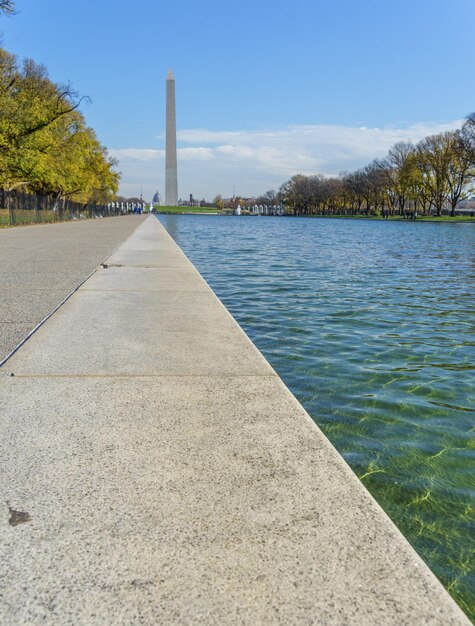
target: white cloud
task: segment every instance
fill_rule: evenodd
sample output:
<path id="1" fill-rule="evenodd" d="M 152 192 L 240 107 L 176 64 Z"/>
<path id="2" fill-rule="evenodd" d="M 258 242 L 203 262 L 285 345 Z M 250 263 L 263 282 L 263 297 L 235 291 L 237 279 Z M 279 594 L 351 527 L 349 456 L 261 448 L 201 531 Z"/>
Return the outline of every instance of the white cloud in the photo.
<path id="1" fill-rule="evenodd" d="M 180 130 L 177 134 L 178 144 L 178 165 L 179 193 L 183 198 L 193 193 L 195 197 L 212 199 L 217 193 L 230 196 L 234 186 L 237 193 L 247 196 L 261 193 L 271 188 L 277 188 L 288 178 L 297 173 L 335 175 L 344 170 L 351 170 L 363 166 L 373 159 L 384 155 L 393 144 L 399 141 L 418 141 L 423 137 L 459 127 L 462 122 L 458 120 L 446 123 L 424 123 L 376 128 L 323 125 L 291 126 L 279 128 L 248 131 L 213 131 L 205 129 Z M 157 188 L 164 195 L 164 164 L 165 154 L 163 149 L 135 148 L 110 149 L 111 155 L 119 158 L 122 174 L 121 193 L 128 196 L 139 194 L 141 185 L 148 200 Z"/>
<path id="2" fill-rule="evenodd" d="M 115 150 L 115 149 L 109 150 L 110 155 L 117 158 L 122 159 L 127 159 L 139 161 L 153 161 L 165 158 L 165 150 L 147 149 L 129 148 Z"/>
<path id="3" fill-rule="evenodd" d="M 191 161 L 195 160 L 199 161 L 204 160 L 209 160 L 215 158 L 214 152 L 211 148 L 207 147 L 192 147 L 188 148 L 180 148 L 178 151 L 178 158 L 182 161 Z"/>

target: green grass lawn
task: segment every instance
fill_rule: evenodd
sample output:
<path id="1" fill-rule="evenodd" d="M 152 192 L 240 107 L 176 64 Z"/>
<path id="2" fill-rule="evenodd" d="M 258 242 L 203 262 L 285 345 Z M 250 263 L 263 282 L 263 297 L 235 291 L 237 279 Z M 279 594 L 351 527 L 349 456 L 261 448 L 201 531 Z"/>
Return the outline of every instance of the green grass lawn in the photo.
<path id="1" fill-rule="evenodd" d="M 441 222 L 475 222 L 475 217 L 471 217 L 470 215 L 463 216 L 459 215 L 454 217 L 446 216 L 442 216 L 436 217 L 438 216 L 417 217 L 418 220 L 426 221 Z"/>
<path id="2" fill-rule="evenodd" d="M 21 225 L 25 225 L 35 223 L 50 223 L 58 220 L 58 215 L 52 211 L 41 211 L 36 214 L 34 210 L 15 210 L 15 224 L 12 226 Z M 0 228 L 10 226 L 10 217 L 8 209 L 0 208 Z"/>
<path id="3" fill-rule="evenodd" d="M 475 222 L 475 217 L 471 217 L 470 215 L 463 216 L 457 216 L 453 217 L 445 215 L 441 216 L 426 216 L 418 215 L 416 221 L 433 222 Z M 391 220 L 408 221 L 397 215 L 395 216 L 390 216 L 389 219 Z M 381 216 L 377 216 L 372 219 L 383 219 Z"/>
<path id="4" fill-rule="evenodd" d="M 424 216 L 418 215 L 416 221 L 431 222 L 471 222 L 475 223 L 475 217 L 471 217 L 470 215 L 460 215 L 453 217 L 445 215 L 443 216 Z M 319 218 L 354 219 L 383 220 L 382 216 L 366 215 L 311 215 L 308 217 Z M 408 221 L 397 215 L 393 216 L 389 216 L 388 220 L 395 221 Z"/>

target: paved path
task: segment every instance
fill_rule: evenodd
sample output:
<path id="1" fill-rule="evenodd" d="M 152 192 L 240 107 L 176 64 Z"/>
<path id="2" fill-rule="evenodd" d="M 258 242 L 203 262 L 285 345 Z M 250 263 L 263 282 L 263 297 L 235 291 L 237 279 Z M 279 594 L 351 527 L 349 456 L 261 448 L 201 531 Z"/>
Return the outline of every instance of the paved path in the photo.
<path id="1" fill-rule="evenodd" d="M 0 622 L 6 624 L 93 625 L 97 624 L 256 625 L 286 624 L 424 625 L 460 625 L 469 623 L 444 589 L 407 543 L 219 301 L 160 224 L 151 216 L 108 261 L 109 266 L 98 270 L 0 370 L 0 452 L 3 510 L 0 516 Z"/>
<path id="2" fill-rule="evenodd" d="M 144 218 L 135 216 L 118 217 L 65 223 L 0 229 L 0 362 L 8 355 L 11 350 L 101 263 L 103 259 L 128 237 Z"/>

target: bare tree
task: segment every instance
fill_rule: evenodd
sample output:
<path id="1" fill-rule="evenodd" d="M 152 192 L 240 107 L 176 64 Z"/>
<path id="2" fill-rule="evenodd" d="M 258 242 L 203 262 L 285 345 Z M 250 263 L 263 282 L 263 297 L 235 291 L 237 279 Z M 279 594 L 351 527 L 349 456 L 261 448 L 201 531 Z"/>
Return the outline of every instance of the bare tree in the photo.
<path id="1" fill-rule="evenodd" d="M 7 16 L 15 14 L 15 6 L 13 0 L 0 0 L 0 13 L 2 13 Z"/>
<path id="2" fill-rule="evenodd" d="M 475 166 L 475 113 L 471 113 L 471 114 L 467 116 L 466 120 L 462 127 L 459 131 L 456 131 L 465 153 L 466 158 Z"/>
<path id="3" fill-rule="evenodd" d="M 277 198 L 277 194 L 275 190 L 270 190 L 266 191 L 263 197 L 265 198 L 267 202 L 271 204 L 275 204 L 276 198 Z"/>
<path id="4" fill-rule="evenodd" d="M 377 159 L 368 165 L 353 172 L 343 172 L 337 177 L 325 177 L 321 175 L 295 175 L 281 186 L 278 197 L 294 215 L 317 214 L 359 214 L 388 216 L 397 212 L 403 216 L 409 207 L 414 213 L 420 208 L 423 214 L 432 207 L 439 216 L 448 204 L 453 217 L 458 203 L 475 191 L 475 112 L 467 117 L 461 129 L 424 138 L 416 147 L 406 142 L 399 142 L 392 147 L 384 159 Z M 259 199 L 264 203 L 268 202 L 270 191 Z"/>
<path id="5" fill-rule="evenodd" d="M 442 209 L 444 205 L 448 200 L 450 191 L 447 182 L 447 171 L 449 166 L 451 147 L 446 134 L 440 134 L 427 137 L 420 141 L 416 148 L 416 163 L 419 176 L 418 192 L 421 199 L 426 203 L 435 208 L 437 216 L 441 215 Z"/>
<path id="6" fill-rule="evenodd" d="M 446 171 L 446 178 L 449 189 L 448 199 L 451 207 L 451 216 L 454 216 L 457 205 L 460 201 L 466 199 L 473 191 L 469 184 L 475 180 L 475 144 L 473 147 L 466 143 L 465 139 L 461 131 L 457 131 L 450 133 L 445 133 L 446 139 L 450 146 L 450 157 Z"/>
<path id="7" fill-rule="evenodd" d="M 379 166 L 388 186 L 388 194 L 387 198 L 393 213 L 397 207 L 401 216 L 404 211 L 410 194 L 411 186 L 412 157 L 414 150 L 412 143 L 402 142 L 398 142 L 390 149 L 387 157 L 381 161 L 376 162 Z"/>
<path id="8" fill-rule="evenodd" d="M 295 215 L 308 214 L 309 208 L 309 182 L 308 177 L 300 174 L 297 174 L 281 186 L 279 193 L 280 197 L 284 199 L 285 204 L 290 208 Z"/>

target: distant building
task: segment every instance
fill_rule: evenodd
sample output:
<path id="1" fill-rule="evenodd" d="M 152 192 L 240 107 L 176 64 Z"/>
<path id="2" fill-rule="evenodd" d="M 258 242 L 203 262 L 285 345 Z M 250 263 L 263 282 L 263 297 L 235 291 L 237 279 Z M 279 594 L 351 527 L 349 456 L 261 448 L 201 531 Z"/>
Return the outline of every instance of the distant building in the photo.
<path id="1" fill-rule="evenodd" d="M 463 215 L 470 214 L 475 214 L 475 196 L 470 198 L 466 199 L 459 202 L 455 210 L 455 214 L 459 214 Z"/>
<path id="2" fill-rule="evenodd" d="M 179 205 L 182 206 L 198 207 L 203 206 L 206 204 L 204 200 L 203 201 L 197 200 L 193 197 L 193 193 L 189 195 L 189 200 L 187 201 L 179 201 Z"/>
<path id="3" fill-rule="evenodd" d="M 154 195 L 152 201 L 153 205 L 160 205 L 161 199 L 161 197 L 158 191 L 159 190 L 157 190 Z"/>

